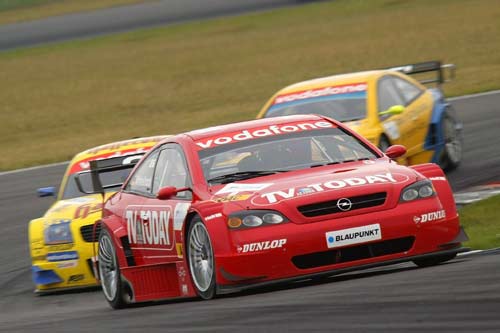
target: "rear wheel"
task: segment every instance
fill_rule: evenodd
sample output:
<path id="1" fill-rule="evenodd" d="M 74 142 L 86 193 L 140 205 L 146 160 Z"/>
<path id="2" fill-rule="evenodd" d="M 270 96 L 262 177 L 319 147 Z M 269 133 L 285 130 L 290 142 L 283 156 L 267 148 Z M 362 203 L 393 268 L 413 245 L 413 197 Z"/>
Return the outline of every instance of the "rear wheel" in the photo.
<path id="1" fill-rule="evenodd" d="M 456 257 L 456 254 L 449 254 L 447 255 L 435 256 L 421 259 L 417 259 L 413 261 L 417 266 L 422 267 L 427 267 L 434 266 L 439 264 L 450 260 Z"/>
<path id="2" fill-rule="evenodd" d="M 99 279 L 100 277 L 103 292 L 106 299 L 111 306 L 116 309 L 122 308 L 127 306 L 124 289 L 123 286 L 120 275 L 120 270 L 113 241 L 109 233 L 106 228 L 102 228 L 99 238 L 98 257 Z"/>
<path id="3" fill-rule="evenodd" d="M 455 169 L 460 164 L 462 157 L 463 141 L 461 129 L 456 118 L 450 113 L 446 112 L 443 116 L 442 125 L 444 144 L 443 150 L 440 159 L 439 164 L 443 170 L 448 171 Z"/>
<path id="4" fill-rule="evenodd" d="M 190 225 L 187 237 L 187 255 L 191 277 L 198 295 L 204 299 L 212 299 L 215 295 L 215 263 L 212 245 L 208 232 L 204 224 L 199 218 L 195 218 Z"/>

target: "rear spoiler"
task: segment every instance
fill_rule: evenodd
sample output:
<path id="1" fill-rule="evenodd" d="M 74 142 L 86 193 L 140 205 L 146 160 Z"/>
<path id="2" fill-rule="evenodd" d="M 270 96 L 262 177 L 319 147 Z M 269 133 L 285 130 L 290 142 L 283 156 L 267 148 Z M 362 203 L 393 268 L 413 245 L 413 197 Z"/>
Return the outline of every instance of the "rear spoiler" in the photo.
<path id="1" fill-rule="evenodd" d="M 98 160 L 89 161 L 90 166 L 89 170 L 80 172 L 74 176 L 79 191 L 86 194 L 100 194 L 104 195 L 106 189 L 123 186 L 123 183 L 118 183 L 103 185 L 101 181 L 100 175 L 104 173 L 120 170 L 131 169 L 137 164 L 144 154 L 145 153 L 138 153 Z M 92 184 L 92 190 L 90 191 L 83 188 L 83 187 L 79 176 L 90 173 Z"/>
<path id="2" fill-rule="evenodd" d="M 418 80 L 423 84 L 429 84 L 434 83 L 441 84 L 449 82 L 455 78 L 455 74 L 456 66 L 453 64 L 443 64 L 439 61 L 427 61 L 429 62 L 424 62 L 399 66 L 388 68 L 390 70 L 398 71 L 408 75 L 421 74 L 421 73 L 434 72 L 436 73 L 436 77 L 423 79 Z M 447 70 L 448 74 L 446 72 Z"/>

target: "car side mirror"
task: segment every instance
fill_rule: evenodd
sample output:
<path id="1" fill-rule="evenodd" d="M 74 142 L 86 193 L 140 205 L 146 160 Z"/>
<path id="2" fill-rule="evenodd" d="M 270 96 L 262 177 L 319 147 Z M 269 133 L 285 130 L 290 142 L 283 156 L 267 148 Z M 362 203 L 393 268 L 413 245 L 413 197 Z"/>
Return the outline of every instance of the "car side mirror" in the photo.
<path id="1" fill-rule="evenodd" d="M 388 109 L 384 111 L 379 113 L 381 115 L 398 115 L 404 112 L 405 111 L 405 107 L 402 105 L 395 105 L 393 106 L 392 106 Z"/>
<path id="2" fill-rule="evenodd" d="M 401 145 L 392 145 L 386 149 L 385 153 L 389 158 L 394 159 L 402 156 L 405 155 L 407 151 L 406 147 L 405 147 Z"/>
<path id="3" fill-rule="evenodd" d="M 53 196 L 55 197 L 56 190 L 55 187 L 45 187 L 37 189 L 37 195 L 40 197 L 44 197 Z"/>
<path id="4" fill-rule="evenodd" d="M 177 195 L 177 193 L 187 191 L 191 191 L 191 189 L 186 187 L 181 188 L 177 188 L 172 186 L 166 186 L 168 187 L 164 187 L 159 190 L 156 196 L 157 199 L 162 200 L 167 200 Z"/>

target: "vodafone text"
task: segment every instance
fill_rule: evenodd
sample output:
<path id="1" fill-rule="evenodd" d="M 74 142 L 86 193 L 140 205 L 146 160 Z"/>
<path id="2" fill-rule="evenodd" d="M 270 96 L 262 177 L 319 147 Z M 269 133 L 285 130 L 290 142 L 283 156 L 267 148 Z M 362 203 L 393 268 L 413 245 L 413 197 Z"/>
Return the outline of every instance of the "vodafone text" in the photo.
<path id="1" fill-rule="evenodd" d="M 352 84 L 340 86 L 335 86 L 325 87 L 317 89 L 313 89 L 305 91 L 301 91 L 293 93 L 277 96 L 273 103 L 273 105 L 284 103 L 291 102 L 298 100 L 333 95 L 361 92 L 366 91 L 367 87 L 367 83 L 358 83 L 356 84 Z"/>
<path id="2" fill-rule="evenodd" d="M 283 125 L 272 125 L 265 128 L 261 128 L 253 130 L 244 130 L 240 132 L 228 134 L 229 135 L 206 140 L 196 143 L 200 148 L 205 149 L 211 148 L 218 145 L 222 145 L 235 142 L 236 141 L 243 141 L 256 138 L 283 134 L 318 129 L 336 127 L 332 123 L 325 121 L 317 121 L 315 122 L 294 123 Z"/>

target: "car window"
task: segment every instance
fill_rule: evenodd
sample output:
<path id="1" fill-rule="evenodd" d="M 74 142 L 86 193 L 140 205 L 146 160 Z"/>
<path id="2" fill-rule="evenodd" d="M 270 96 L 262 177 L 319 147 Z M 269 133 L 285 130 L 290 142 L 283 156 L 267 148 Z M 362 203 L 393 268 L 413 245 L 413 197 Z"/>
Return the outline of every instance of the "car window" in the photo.
<path id="1" fill-rule="evenodd" d="M 173 145 L 169 145 L 169 147 L 162 149 L 158 158 L 158 161 L 154 176 L 153 185 L 153 193 L 156 194 L 162 187 L 172 186 L 177 188 L 188 187 L 190 186 L 190 181 L 184 156 L 179 148 Z M 177 196 L 178 197 L 182 198 L 190 196 L 190 192 L 179 192 Z"/>
<path id="2" fill-rule="evenodd" d="M 149 155 L 141 164 L 132 176 L 125 189 L 128 191 L 149 194 L 151 194 L 153 178 L 154 173 L 157 160 L 158 159 L 159 151 L 157 150 Z"/>
<path id="3" fill-rule="evenodd" d="M 399 91 L 404 100 L 404 106 L 408 105 L 416 99 L 423 91 L 422 89 L 416 86 L 410 82 L 401 78 L 397 77 L 394 77 L 393 79 L 396 87 Z"/>
<path id="4" fill-rule="evenodd" d="M 230 144 L 200 151 L 199 155 L 205 178 L 211 184 L 227 181 L 223 176 L 241 173 L 244 178 L 254 176 L 255 172 L 270 172 L 274 171 L 283 172 L 309 168 L 328 164 L 343 163 L 355 160 L 373 159 L 378 156 L 355 137 L 339 128 L 327 128 L 329 129 L 316 130 L 299 133 L 291 133 L 278 137 L 267 137 Z"/>
<path id="5" fill-rule="evenodd" d="M 404 101 L 397 90 L 392 76 L 385 76 L 379 80 L 377 96 L 378 96 L 378 113 L 383 112 L 387 110 L 391 107 L 395 105 L 404 105 Z M 381 121 L 387 118 L 391 115 L 380 115 Z"/>

